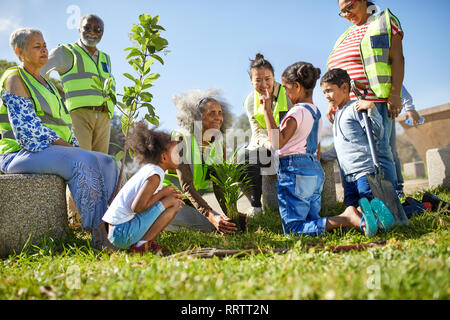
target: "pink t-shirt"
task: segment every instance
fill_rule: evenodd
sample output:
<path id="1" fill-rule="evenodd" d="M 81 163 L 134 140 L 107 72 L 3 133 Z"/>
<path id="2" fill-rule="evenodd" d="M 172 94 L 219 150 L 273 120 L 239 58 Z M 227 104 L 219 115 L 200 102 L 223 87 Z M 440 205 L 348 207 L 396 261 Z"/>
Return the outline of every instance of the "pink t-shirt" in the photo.
<path id="1" fill-rule="evenodd" d="M 302 154 L 306 153 L 307 139 L 313 127 L 314 119 L 310 111 L 304 107 L 300 104 L 296 104 L 294 107 L 289 110 L 285 117 L 282 121 L 279 127 L 281 131 L 285 126 L 288 118 L 294 118 L 297 123 L 297 127 L 295 132 L 286 144 L 279 150 L 277 150 L 277 155 L 280 157 L 296 154 Z M 318 137 L 318 143 L 320 142 L 322 125 L 322 119 L 319 120 Z M 313 104 L 307 104 L 317 113 L 317 107 Z"/>

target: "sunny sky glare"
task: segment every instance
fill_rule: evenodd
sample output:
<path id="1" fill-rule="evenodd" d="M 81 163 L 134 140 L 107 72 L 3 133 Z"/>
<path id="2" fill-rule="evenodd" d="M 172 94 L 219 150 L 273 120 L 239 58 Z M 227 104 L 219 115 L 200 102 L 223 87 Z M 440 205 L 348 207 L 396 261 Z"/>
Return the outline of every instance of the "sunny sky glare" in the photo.
<path id="1" fill-rule="evenodd" d="M 134 71 L 125 61 L 127 53 L 122 50 L 130 45 L 128 34 L 141 13 L 160 16 L 160 24 L 167 30 L 163 34 L 169 44 L 164 66 L 154 65 L 152 70 L 161 74 L 151 91 L 154 96 L 153 104 L 160 119 L 162 128 L 168 130 L 177 129 L 175 115 L 177 110 L 172 101 L 172 95 L 194 89 L 216 88 L 223 90 L 223 95 L 232 106 L 235 116 L 244 112 L 243 101 L 252 89 L 248 74 L 249 60 L 258 52 L 262 52 L 275 68 L 275 78 L 278 82 L 282 73 L 287 66 L 298 61 L 308 61 L 326 73 L 326 63 L 335 41 L 350 25 L 348 21 L 338 16 L 339 9 L 336 0 L 288 0 L 276 1 L 232 0 L 226 1 L 208 0 L 164 0 L 92 1 L 18 0 L 10 1 L 0 0 L 0 59 L 19 62 L 9 46 L 9 34 L 18 27 L 35 27 L 42 31 L 48 47 L 52 48 L 61 43 L 69 43 L 78 40 L 77 28 L 73 28 L 78 8 L 81 14 L 94 13 L 102 17 L 105 23 L 104 37 L 98 48 L 111 55 L 112 67 L 120 93 L 123 87 L 131 82 L 121 74 Z M 414 98 L 418 110 L 450 102 L 449 20 L 450 0 L 421 1 L 417 0 L 379 0 L 375 3 L 382 9 L 389 8 L 400 19 L 405 35 L 403 42 L 406 70 L 404 83 Z M 327 103 L 317 85 L 314 96 L 314 101 L 322 112 L 326 111 Z"/>

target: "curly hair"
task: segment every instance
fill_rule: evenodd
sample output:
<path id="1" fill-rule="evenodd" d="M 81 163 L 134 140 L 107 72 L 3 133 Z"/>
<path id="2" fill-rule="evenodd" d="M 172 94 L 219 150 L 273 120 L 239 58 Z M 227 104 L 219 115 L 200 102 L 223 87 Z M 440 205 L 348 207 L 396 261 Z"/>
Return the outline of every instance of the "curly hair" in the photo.
<path id="1" fill-rule="evenodd" d="M 150 163 L 156 165 L 160 162 L 162 153 L 168 151 L 171 145 L 172 136 L 166 132 L 157 130 L 157 127 L 150 129 L 147 126 L 146 122 L 142 120 L 138 122 L 128 137 L 126 141 L 127 146 L 131 148 L 133 151 L 140 164 Z"/>
<path id="2" fill-rule="evenodd" d="M 211 89 L 204 91 L 198 90 L 191 90 L 185 93 L 178 94 L 174 94 L 172 100 L 179 111 L 176 116 L 179 127 L 188 133 L 193 135 L 195 122 L 202 121 L 202 115 L 205 106 L 208 102 L 213 101 L 219 103 L 222 108 L 223 121 L 221 131 L 224 134 L 227 128 L 231 127 L 233 117 L 231 111 L 230 112 L 231 106 L 222 98 L 220 90 L 215 89 Z"/>

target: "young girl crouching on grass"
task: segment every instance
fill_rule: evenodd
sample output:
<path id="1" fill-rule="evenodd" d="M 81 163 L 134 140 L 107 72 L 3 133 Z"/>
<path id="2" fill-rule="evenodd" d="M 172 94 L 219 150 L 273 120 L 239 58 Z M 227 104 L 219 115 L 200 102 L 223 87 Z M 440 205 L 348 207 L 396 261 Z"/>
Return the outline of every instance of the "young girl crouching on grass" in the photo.
<path id="1" fill-rule="evenodd" d="M 137 173 L 131 177 L 116 196 L 102 219 L 109 224 L 108 238 L 118 249 L 127 249 L 135 253 L 143 253 L 147 251 L 155 253 L 170 254 L 169 250 L 163 248 L 153 241 L 160 232 L 162 232 L 180 210 L 183 196 L 177 189 L 171 186 L 162 188 L 166 169 L 177 169 L 178 163 L 177 141 L 172 141 L 171 135 L 164 132 L 148 129 L 146 124 L 142 120 L 136 126 L 127 141 L 142 166 Z"/>
<path id="2" fill-rule="evenodd" d="M 303 62 L 297 62 L 286 69 L 282 76 L 282 83 L 286 90 L 286 94 L 294 105 L 287 113 L 281 122 L 278 129 L 272 113 L 269 92 L 263 99 L 265 121 L 271 146 L 279 157 L 278 180 L 277 190 L 278 194 L 279 206 L 283 229 L 285 234 L 294 233 L 308 235 L 318 235 L 339 227 L 358 227 L 361 220 L 359 213 L 355 207 L 348 207 L 342 215 L 326 218 L 319 215 L 321 207 L 321 195 L 324 179 L 324 172 L 316 154 L 320 145 L 320 134 L 322 123 L 320 111 L 313 103 L 313 91 L 320 76 L 320 70 L 309 63 Z"/>

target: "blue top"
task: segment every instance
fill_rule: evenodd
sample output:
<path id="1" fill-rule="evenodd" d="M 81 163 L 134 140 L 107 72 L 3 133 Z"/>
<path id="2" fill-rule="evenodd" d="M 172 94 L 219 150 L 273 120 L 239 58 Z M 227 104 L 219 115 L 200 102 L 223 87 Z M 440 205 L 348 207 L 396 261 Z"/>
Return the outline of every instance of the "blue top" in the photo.
<path id="1" fill-rule="evenodd" d="M 55 131 L 43 124 L 41 119 L 37 116 L 33 102 L 31 98 L 17 96 L 8 92 L 3 89 L 1 96 L 3 103 L 7 106 L 10 123 L 15 137 L 19 145 L 24 149 L 31 152 L 38 152 L 43 150 L 60 138 L 55 132 Z M 77 147 L 80 145 L 72 131 L 72 144 Z"/>
<path id="2" fill-rule="evenodd" d="M 365 130 L 365 125 L 363 119 L 362 114 L 355 109 L 356 100 L 352 100 L 337 110 L 333 127 L 334 142 L 339 164 L 344 173 L 346 181 L 350 182 L 358 179 L 366 174 L 370 174 L 374 173 L 374 166 L 371 155 L 368 139 Z M 376 108 L 369 109 L 369 120 L 371 121 L 373 134 L 376 143 L 383 137 L 383 125 L 382 119 Z"/>

